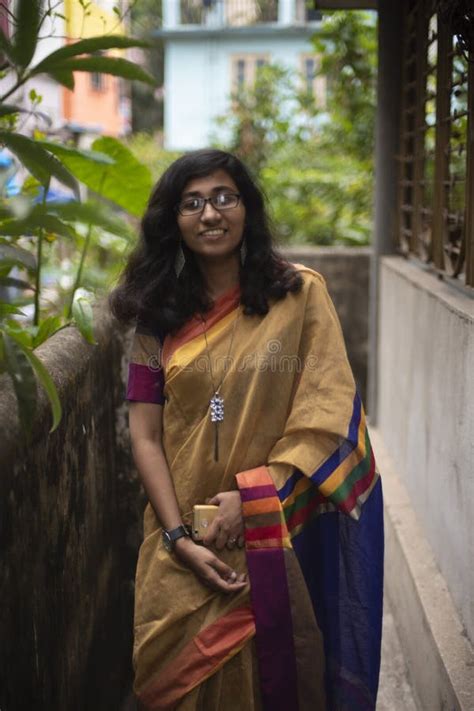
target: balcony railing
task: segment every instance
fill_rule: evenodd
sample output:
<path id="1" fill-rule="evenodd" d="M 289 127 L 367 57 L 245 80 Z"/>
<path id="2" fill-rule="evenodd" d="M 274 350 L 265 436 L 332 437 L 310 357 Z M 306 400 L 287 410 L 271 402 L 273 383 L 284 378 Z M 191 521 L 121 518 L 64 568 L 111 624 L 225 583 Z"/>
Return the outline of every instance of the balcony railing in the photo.
<path id="1" fill-rule="evenodd" d="M 288 24 L 305 22 L 317 19 L 313 11 L 307 9 L 306 0 L 163 0 L 164 10 L 168 4 L 169 9 L 164 14 L 164 26 L 186 26 L 193 25 L 211 27 L 231 26 L 236 27 L 267 23 L 275 23 Z"/>
<path id="2" fill-rule="evenodd" d="M 181 0 L 181 24 L 196 24 L 201 25 L 214 24 L 235 26 L 278 21 L 278 0 Z"/>

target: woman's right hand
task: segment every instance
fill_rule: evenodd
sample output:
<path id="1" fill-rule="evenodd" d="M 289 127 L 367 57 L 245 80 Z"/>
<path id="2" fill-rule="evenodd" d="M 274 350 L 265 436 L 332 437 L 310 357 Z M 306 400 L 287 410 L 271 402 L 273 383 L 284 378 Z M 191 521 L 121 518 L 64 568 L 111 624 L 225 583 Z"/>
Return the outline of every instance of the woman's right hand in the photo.
<path id="1" fill-rule="evenodd" d="M 212 551 L 205 547 L 198 545 L 189 537 L 182 537 L 175 542 L 175 552 L 179 559 L 192 570 L 201 582 L 208 587 L 218 592 L 228 593 L 239 592 L 245 588 L 247 582 L 245 573 L 239 574 L 229 566 L 218 558 Z"/>

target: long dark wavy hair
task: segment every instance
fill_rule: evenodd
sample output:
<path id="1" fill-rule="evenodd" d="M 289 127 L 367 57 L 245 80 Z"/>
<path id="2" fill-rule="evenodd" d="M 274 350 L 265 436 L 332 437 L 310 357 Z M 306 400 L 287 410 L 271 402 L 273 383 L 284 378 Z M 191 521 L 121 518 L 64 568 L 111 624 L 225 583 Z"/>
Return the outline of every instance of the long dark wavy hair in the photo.
<path id="1" fill-rule="evenodd" d="M 263 194 L 242 162 L 232 154 L 214 149 L 205 149 L 187 153 L 171 164 L 163 174 L 154 188 L 141 224 L 140 240 L 130 256 L 118 284 L 109 297 L 110 308 L 115 317 L 123 323 L 138 319 L 160 332 L 175 332 L 195 313 L 204 313 L 211 308 L 213 303 L 206 293 L 203 278 L 193 254 L 182 241 L 177 221 L 176 207 L 186 186 L 192 179 L 206 177 L 218 170 L 223 170 L 234 180 L 246 210 L 244 233 L 243 237 L 246 241 L 247 253 L 244 264 L 240 269 L 241 303 L 245 314 L 266 314 L 269 309 L 268 299 L 283 299 L 289 291 L 294 292 L 301 290 L 303 279 L 297 270 L 277 252 L 274 246 Z M 180 243 L 185 256 L 185 264 L 178 278 L 174 269 L 174 261 Z"/>

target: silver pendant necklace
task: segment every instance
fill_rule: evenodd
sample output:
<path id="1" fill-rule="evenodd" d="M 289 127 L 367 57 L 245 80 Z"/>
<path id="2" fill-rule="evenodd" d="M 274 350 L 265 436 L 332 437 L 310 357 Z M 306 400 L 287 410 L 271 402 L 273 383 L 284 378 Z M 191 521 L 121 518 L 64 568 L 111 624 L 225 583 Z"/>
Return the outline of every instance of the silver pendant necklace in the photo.
<path id="1" fill-rule="evenodd" d="M 218 461 L 219 457 L 219 443 L 218 439 L 219 435 L 218 429 L 220 423 L 224 421 L 224 398 L 220 395 L 220 391 L 226 372 L 226 367 L 232 348 L 237 321 L 240 315 L 240 309 L 234 321 L 232 332 L 228 351 L 224 366 L 224 371 L 221 380 L 216 388 L 212 371 L 210 351 L 207 339 L 204 318 L 200 316 L 202 322 L 207 354 L 209 363 L 209 372 L 213 390 L 213 394 L 209 402 L 209 410 L 211 422 L 215 424 L 214 435 L 214 461 Z"/>

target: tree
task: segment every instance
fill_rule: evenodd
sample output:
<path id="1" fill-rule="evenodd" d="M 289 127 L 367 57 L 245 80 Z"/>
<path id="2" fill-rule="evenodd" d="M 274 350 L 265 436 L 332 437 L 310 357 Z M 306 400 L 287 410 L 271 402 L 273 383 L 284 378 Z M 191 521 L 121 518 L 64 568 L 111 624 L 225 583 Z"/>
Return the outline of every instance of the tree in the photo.
<path id="1" fill-rule="evenodd" d="M 376 17 L 375 13 L 361 11 L 324 13 L 321 29 L 313 38 L 313 45 L 322 58 L 321 70 L 328 78 L 328 111 L 331 120 L 327 123 L 326 134 L 328 139 L 355 158 L 362 161 L 372 158 L 374 147 L 377 59 Z"/>
<path id="2" fill-rule="evenodd" d="M 297 74 L 281 67 L 268 65 L 258 70 L 255 85 L 243 89 L 233 97 L 231 111 L 219 121 L 229 136 L 221 145 L 237 153 L 253 170 L 270 200 L 277 235 L 285 242 L 323 244 L 367 244 L 370 239 L 372 224 L 373 142 L 375 104 L 376 41 L 373 15 L 361 12 L 341 12 L 326 15 L 314 39 L 315 50 L 322 55 L 321 71 L 328 79 L 326 106 L 317 106 L 311 92 L 301 89 L 305 82 Z"/>
<path id="3" fill-rule="evenodd" d="M 137 82 L 132 84 L 132 118 L 133 132 L 150 132 L 163 131 L 163 97 L 157 96 L 157 90 L 146 84 Z M 162 0 L 136 0 L 131 9 L 131 27 L 134 34 L 141 37 L 149 38 L 153 30 L 160 28 L 162 21 Z M 155 78 L 160 91 L 163 85 L 164 77 L 164 45 L 162 39 L 152 39 L 152 51 L 146 52 L 145 59 L 147 68 Z"/>
<path id="4" fill-rule="evenodd" d="M 151 185 L 151 175 L 118 140 L 100 137 L 88 151 L 46 140 L 44 136 L 26 136 L 18 131 L 19 117 L 29 111 L 6 101 L 32 77 L 44 73 L 69 89 L 74 89 L 74 72 L 99 72 L 155 85 L 154 79 L 138 65 L 119 57 L 100 56 L 96 54 L 107 50 L 149 46 L 142 41 L 120 35 L 106 35 L 75 41 L 53 52 L 35 64 L 34 57 L 45 19 L 53 15 L 55 5 L 38 0 L 17 0 L 14 13 L 1 5 L 8 14 L 13 33 L 11 38 L 0 28 L 1 71 L 10 79 L 10 87 L 0 98 L 0 144 L 9 150 L 30 176 L 23 184 L 20 195 L 12 196 L 5 190 L 8 181 L 3 180 L 0 204 L 0 372 L 7 372 L 12 381 L 18 401 L 20 421 L 28 433 L 34 417 L 37 399 L 37 377 L 47 393 L 53 409 L 53 431 L 60 422 L 61 408 L 55 387 L 48 373 L 33 350 L 53 333 L 74 322 L 88 341 L 94 343 L 91 305 L 81 297 L 76 298 L 83 278 L 86 257 L 97 230 L 126 239 L 131 231 L 100 198 L 104 198 L 132 215 L 139 216 L 143 211 Z M 68 298 L 59 313 L 42 299 L 43 271 L 48 244 L 63 240 L 77 249 L 79 255 L 77 270 Z M 48 189 L 53 178 L 71 190 L 75 197 L 67 204 L 48 199 Z M 97 197 L 86 202 L 79 200 L 79 181 L 91 189 Z M 27 320 L 22 310 L 31 305 L 33 309 L 32 323 Z M 30 95 L 35 111 L 39 97 Z M 86 13 L 88 4 L 85 0 L 81 3 Z"/>

